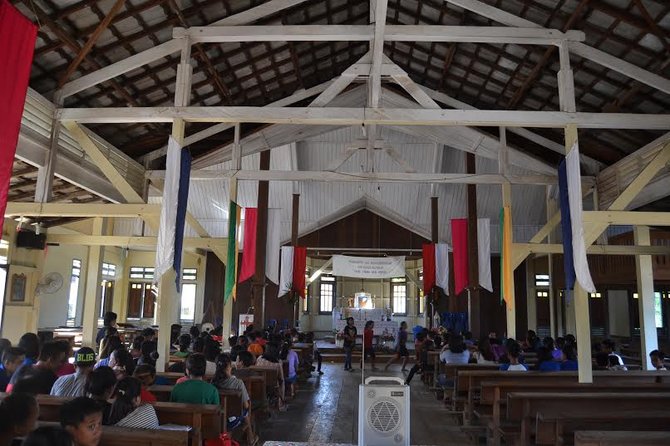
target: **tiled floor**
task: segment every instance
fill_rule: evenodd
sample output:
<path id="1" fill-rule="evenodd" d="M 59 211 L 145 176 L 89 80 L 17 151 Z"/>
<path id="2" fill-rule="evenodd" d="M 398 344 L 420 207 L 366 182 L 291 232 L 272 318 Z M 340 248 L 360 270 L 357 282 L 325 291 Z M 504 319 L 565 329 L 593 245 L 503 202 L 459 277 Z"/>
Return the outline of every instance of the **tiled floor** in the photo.
<path id="1" fill-rule="evenodd" d="M 290 404 L 287 412 L 274 413 L 270 419 L 262 422 L 259 431 L 262 441 L 276 441 L 275 445 L 282 445 L 289 442 L 306 442 L 311 445 L 333 443 L 357 444 L 358 386 L 361 381 L 360 368 L 353 372 L 345 372 L 340 364 L 324 364 L 323 370 L 326 374 L 319 376 L 315 374 L 305 383 L 301 383 L 296 398 Z M 435 395 L 426 389 L 417 375 L 411 385 L 411 443 L 419 445 L 468 445 L 467 441 Z M 406 376 L 401 372 L 399 363 L 392 366 L 388 372 L 375 371 L 374 376 Z"/>

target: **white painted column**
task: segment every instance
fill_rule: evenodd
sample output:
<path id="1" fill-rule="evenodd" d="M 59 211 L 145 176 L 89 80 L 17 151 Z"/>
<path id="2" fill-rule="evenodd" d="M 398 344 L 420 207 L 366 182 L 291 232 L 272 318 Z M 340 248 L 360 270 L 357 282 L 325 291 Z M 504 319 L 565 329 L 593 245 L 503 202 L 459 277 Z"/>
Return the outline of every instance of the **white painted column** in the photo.
<path id="1" fill-rule="evenodd" d="M 82 346 L 96 347 L 95 339 L 97 334 L 100 305 L 101 288 L 100 286 L 102 278 L 101 272 L 103 248 L 100 246 L 89 246 L 88 251 L 88 257 L 86 265 L 86 275 L 83 310 L 83 327 Z M 93 219 L 93 226 L 92 235 L 102 235 L 104 222 L 103 218 L 98 217 Z"/>
<path id="2" fill-rule="evenodd" d="M 557 326 L 556 303 L 556 296 L 554 284 L 553 265 L 553 256 L 550 254 L 547 255 L 549 282 L 548 298 L 549 306 L 550 328 L 550 336 L 554 338 L 558 336 Z M 551 197 L 551 186 L 546 186 L 546 207 L 547 221 L 558 211 L 556 200 Z M 547 242 L 551 244 L 554 242 L 554 236 L 555 230 L 551 230 L 547 236 Z"/>
<path id="3" fill-rule="evenodd" d="M 158 291 L 157 308 L 157 322 L 159 326 L 158 347 L 159 358 L 156 365 L 156 371 L 165 371 L 169 360 L 170 348 L 171 325 L 177 322 L 175 315 L 181 296 L 176 289 L 175 281 L 176 275 L 181 273 L 170 268 L 161 278 Z M 177 73 L 175 91 L 175 106 L 188 106 L 190 102 L 191 90 L 192 67 L 190 63 L 191 49 L 189 38 L 183 38 L 180 63 L 177 68 Z M 184 144 L 185 124 L 184 119 L 174 119 L 172 129 L 172 136 L 180 146 Z"/>
<path id="4" fill-rule="evenodd" d="M 653 273 L 652 258 L 650 255 L 635 255 L 636 265 L 638 300 L 640 320 L 641 353 L 642 365 L 644 370 L 654 370 L 649 357 L 649 353 L 658 348 L 658 339 L 655 318 L 655 303 Z M 650 231 L 648 226 L 634 226 L 634 243 L 638 246 L 650 246 Z"/>

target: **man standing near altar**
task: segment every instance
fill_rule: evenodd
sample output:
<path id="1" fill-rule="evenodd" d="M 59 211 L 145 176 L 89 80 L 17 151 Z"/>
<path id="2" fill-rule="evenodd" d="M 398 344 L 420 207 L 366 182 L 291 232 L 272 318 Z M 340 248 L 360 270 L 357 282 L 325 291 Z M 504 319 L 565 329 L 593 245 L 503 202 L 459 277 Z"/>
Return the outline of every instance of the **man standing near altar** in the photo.
<path id="1" fill-rule="evenodd" d="M 345 353 L 345 358 L 344 371 L 353 371 L 352 364 L 352 352 L 355 346 L 356 339 L 357 335 L 357 329 L 355 325 L 353 317 L 347 317 L 347 324 L 344 329 L 343 333 L 344 337 L 344 341 L 343 345 Z"/>

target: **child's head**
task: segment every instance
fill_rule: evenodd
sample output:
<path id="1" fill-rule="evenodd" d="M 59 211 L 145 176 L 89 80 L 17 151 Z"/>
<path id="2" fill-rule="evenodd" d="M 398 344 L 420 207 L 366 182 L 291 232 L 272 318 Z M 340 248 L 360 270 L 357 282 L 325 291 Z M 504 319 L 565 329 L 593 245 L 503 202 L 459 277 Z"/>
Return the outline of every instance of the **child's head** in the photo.
<path id="1" fill-rule="evenodd" d="M 577 353 L 573 345 L 572 344 L 566 343 L 562 351 L 562 358 L 564 361 L 567 360 L 576 361 L 577 359 Z"/>
<path id="2" fill-rule="evenodd" d="M 81 347 L 75 355 L 75 359 L 74 363 L 77 368 L 81 371 L 88 373 L 92 370 L 96 362 L 95 353 L 92 348 L 86 347 Z"/>
<path id="3" fill-rule="evenodd" d="M 198 327 L 194 325 L 189 329 L 189 333 L 193 339 L 197 339 L 200 335 L 200 331 Z"/>
<path id="4" fill-rule="evenodd" d="M 140 351 L 141 349 L 141 347 L 144 341 L 144 337 L 140 335 L 134 338 L 132 344 L 132 350 L 135 350 Z"/>
<path id="5" fill-rule="evenodd" d="M 207 361 L 215 362 L 217 357 L 221 352 L 220 344 L 216 341 L 210 338 L 205 340 L 205 347 L 204 354 Z"/>
<path id="6" fill-rule="evenodd" d="M 244 367 L 249 367 L 253 365 L 254 365 L 254 358 L 253 354 L 247 351 L 243 351 L 238 354 L 238 360 L 243 366 Z"/>
<path id="7" fill-rule="evenodd" d="M 105 312 L 103 319 L 103 326 L 106 327 L 112 327 L 116 325 L 116 322 L 118 317 L 116 313 L 115 312 L 107 311 L 109 312 Z"/>
<path id="8" fill-rule="evenodd" d="M 35 333 L 26 333 L 22 335 L 19 341 L 18 346 L 24 350 L 27 358 L 34 360 L 38 359 L 40 348 L 40 343 L 39 339 Z"/>
<path id="9" fill-rule="evenodd" d="M 25 438 L 21 444 L 21 446 L 73 446 L 73 441 L 72 437 L 64 428 L 57 426 L 42 426 L 29 433 Z"/>
<path id="10" fill-rule="evenodd" d="M 7 434 L 16 437 L 24 436 L 34 429 L 36 423 L 39 415 L 39 408 L 37 403 L 35 397 L 29 394 L 16 392 L 6 396 L 0 403 L 0 433 Z"/>
<path id="11" fill-rule="evenodd" d="M 75 446 L 97 446 L 100 442 L 102 431 L 103 409 L 97 401 L 87 397 L 78 397 L 62 405 L 60 415 L 61 426 L 72 436 Z"/>
<path id="12" fill-rule="evenodd" d="M 215 380 L 223 379 L 229 377 L 232 373 L 232 361 L 230 355 L 226 353 L 222 353 L 217 357 L 216 364 L 216 373 Z"/>
<path id="13" fill-rule="evenodd" d="M 234 335 L 231 335 L 228 341 L 231 348 L 237 345 L 238 343 L 238 336 Z"/>
<path id="14" fill-rule="evenodd" d="M 114 372 L 111 367 L 102 366 L 92 371 L 88 376 L 85 387 L 85 392 L 87 396 L 101 400 L 106 400 L 110 398 L 117 381 Z"/>
<path id="15" fill-rule="evenodd" d="M 198 353 L 194 353 L 189 356 L 186 361 L 186 372 L 189 377 L 194 378 L 201 378 L 205 376 L 206 368 L 206 359 L 204 355 Z"/>
<path id="16" fill-rule="evenodd" d="M 67 354 L 70 346 L 58 341 L 51 341 L 46 343 L 45 343 L 40 352 L 39 358 L 39 362 L 43 364 L 47 368 L 55 373 L 60 368 L 67 362 Z"/>
<path id="17" fill-rule="evenodd" d="M 507 347 L 507 351 L 509 359 L 512 364 L 518 363 L 520 354 L 521 354 L 521 349 L 518 343 L 514 342 L 515 343 L 510 343 Z"/>
<path id="18" fill-rule="evenodd" d="M 131 377 L 126 377 L 117 382 L 112 395 L 114 399 L 109 415 L 109 424 L 116 424 L 140 405 L 141 401 L 141 384 L 138 379 Z"/>
<path id="19" fill-rule="evenodd" d="M 664 352 L 663 352 L 659 350 L 654 350 L 649 354 L 652 365 L 657 369 L 660 369 L 664 367 L 664 360 L 665 356 Z"/>
<path id="20" fill-rule="evenodd" d="M 24 350 L 18 347 L 10 347 L 5 350 L 2 356 L 2 364 L 8 375 L 13 374 L 23 362 L 25 358 L 25 354 Z"/>
<path id="21" fill-rule="evenodd" d="M 156 372 L 155 367 L 149 364 L 143 364 L 136 367 L 132 376 L 139 379 L 143 386 L 148 387 L 154 384 Z"/>
<path id="22" fill-rule="evenodd" d="M 142 336 L 144 337 L 145 341 L 153 341 L 155 336 L 155 330 L 149 327 L 148 327 L 142 330 Z"/>
<path id="23" fill-rule="evenodd" d="M 365 329 L 372 329 L 374 326 L 374 322 L 370 320 L 368 321 L 367 321 L 365 325 Z"/>
<path id="24" fill-rule="evenodd" d="M 109 366 L 117 373 L 117 377 L 120 375 L 132 375 L 135 367 L 135 364 L 133 359 L 129 352 L 123 348 L 115 349 L 110 356 Z"/>
<path id="25" fill-rule="evenodd" d="M 187 352 L 191 344 L 191 336 L 188 334 L 184 334 L 180 335 L 178 340 L 179 346 L 179 351 L 182 352 Z"/>

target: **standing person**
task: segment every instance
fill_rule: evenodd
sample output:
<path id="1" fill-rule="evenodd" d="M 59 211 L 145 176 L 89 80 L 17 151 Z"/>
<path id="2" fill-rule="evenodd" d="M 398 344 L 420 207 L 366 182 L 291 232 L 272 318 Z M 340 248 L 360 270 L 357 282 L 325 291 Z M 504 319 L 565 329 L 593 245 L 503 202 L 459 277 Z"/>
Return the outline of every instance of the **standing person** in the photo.
<path id="1" fill-rule="evenodd" d="M 390 365 L 394 362 L 402 357 L 403 359 L 401 371 L 407 371 L 406 366 L 409 357 L 409 353 L 406 346 L 408 336 L 407 329 L 407 324 L 404 320 L 403 322 L 401 322 L 396 341 L 395 356 L 390 359 L 385 366 L 384 370 L 387 370 Z"/>
<path id="2" fill-rule="evenodd" d="M 95 353 L 90 347 L 81 347 L 75 356 L 75 373 L 59 377 L 55 382 L 51 390 L 50 395 L 64 397 L 79 397 L 85 395 L 85 386 L 88 376 L 93 370 L 96 363 Z"/>
<path id="3" fill-rule="evenodd" d="M 352 364 L 352 353 L 355 346 L 356 339 L 357 335 L 357 328 L 355 327 L 354 318 L 349 316 L 346 321 L 347 324 L 343 330 L 344 334 L 344 341 L 343 345 L 345 353 L 345 358 L 344 371 L 353 371 Z"/>
<path id="4" fill-rule="evenodd" d="M 99 345 L 103 338 L 109 334 L 111 334 L 107 332 L 116 332 L 117 325 L 117 321 L 118 315 L 114 312 L 109 311 L 104 314 L 103 319 L 103 327 L 99 329 L 96 338 L 96 344 Z M 115 330 L 107 330 L 112 327 Z"/>
<path id="5" fill-rule="evenodd" d="M 127 427 L 147 429 L 158 429 L 159 423 L 155 409 L 151 404 L 141 404 L 141 384 L 138 379 L 131 377 L 125 377 L 117 383 L 113 393 L 114 401 L 110 410 L 109 423 L 121 427 Z"/>
<path id="6" fill-rule="evenodd" d="M 376 356 L 373 348 L 374 326 L 374 321 L 367 321 L 364 328 L 363 338 L 364 352 L 363 356 L 361 360 L 361 368 L 363 368 L 364 360 L 370 357 L 371 359 L 371 366 L 372 370 L 377 370 L 375 363 Z"/>
<path id="7" fill-rule="evenodd" d="M 290 384 L 291 393 L 290 396 L 295 397 L 296 386 L 297 378 L 297 373 L 299 366 L 299 359 L 297 353 L 291 348 L 292 340 L 290 336 L 287 336 L 280 357 L 286 359 L 288 364 L 288 375 L 286 378 L 286 382 Z"/>
<path id="8" fill-rule="evenodd" d="M 56 371 L 67 361 L 67 352 L 65 344 L 55 341 L 44 343 L 38 361 L 35 365 L 22 365 L 14 374 L 10 382 L 12 389 L 7 391 L 25 392 L 35 394 L 49 394 L 54 383 L 57 379 Z"/>

